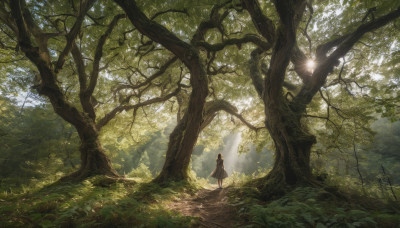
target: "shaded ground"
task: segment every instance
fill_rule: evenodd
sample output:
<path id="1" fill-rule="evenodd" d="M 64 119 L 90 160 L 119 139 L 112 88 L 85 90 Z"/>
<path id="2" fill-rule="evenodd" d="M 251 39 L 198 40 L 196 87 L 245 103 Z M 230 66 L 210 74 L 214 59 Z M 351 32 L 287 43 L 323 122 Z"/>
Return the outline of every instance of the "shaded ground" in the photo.
<path id="1" fill-rule="evenodd" d="M 229 188 L 218 189 L 216 185 L 212 185 L 209 189 L 203 189 L 198 191 L 197 195 L 189 197 L 174 201 L 168 205 L 168 208 L 174 211 L 177 211 L 186 216 L 199 217 L 199 223 L 194 227 L 234 227 L 238 223 L 237 219 L 238 219 L 236 208 L 228 204 L 228 198 L 227 193 L 229 192 Z"/>

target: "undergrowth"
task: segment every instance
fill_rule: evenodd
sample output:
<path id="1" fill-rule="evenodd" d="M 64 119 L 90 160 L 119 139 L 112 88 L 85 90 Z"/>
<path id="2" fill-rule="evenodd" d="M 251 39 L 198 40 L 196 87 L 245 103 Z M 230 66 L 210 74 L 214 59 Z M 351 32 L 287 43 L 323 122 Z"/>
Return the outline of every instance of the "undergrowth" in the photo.
<path id="1" fill-rule="evenodd" d="M 181 215 L 170 210 L 167 206 L 170 201 L 189 197 L 208 184 L 206 179 L 199 179 L 192 175 L 193 182 L 172 182 L 167 186 L 162 187 L 151 182 L 151 175 L 146 167 L 140 167 L 127 175 L 127 180 L 110 182 L 103 176 L 93 177 L 79 183 L 57 183 L 44 185 L 25 186 L 0 193 L 0 227 L 153 227 L 188 227 L 198 224 L 196 218 Z M 392 199 L 390 195 L 375 186 L 365 185 L 363 190 L 355 179 L 338 177 L 332 178 L 328 177 L 325 183 L 326 188 L 298 187 L 277 200 L 266 202 L 259 200 L 260 193 L 258 189 L 250 184 L 253 179 L 266 175 L 262 170 L 252 175 L 233 173 L 223 184 L 229 189 L 230 204 L 235 207 L 241 222 L 241 227 L 314 227 L 318 228 L 331 227 L 399 227 L 400 221 L 400 209 L 399 202 Z M 394 186 L 394 190 L 397 195 L 398 187 Z"/>
<path id="2" fill-rule="evenodd" d="M 169 210 L 165 206 L 168 201 L 186 194 L 192 194 L 197 187 L 187 182 L 178 182 L 172 183 L 167 187 L 162 188 L 156 184 L 145 182 L 138 183 L 137 180 L 112 183 L 105 187 L 98 186 L 98 183 L 102 182 L 102 176 L 97 176 L 88 179 L 80 183 L 57 183 L 46 186 L 33 192 L 29 191 L 25 193 L 9 194 L 5 197 L 0 198 L 0 221 L 1 227 L 122 227 L 188 227 L 194 222 L 194 218 L 183 216 Z"/>
<path id="3" fill-rule="evenodd" d="M 238 183 L 238 188 L 231 194 L 231 198 L 238 211 L 239 215 L 242 219 L 247 221 L 247 225 L 240 226 L 243 227 L 305 227 L 314 227 L 318 228 L 331 227 L 347 227 L 351 228 L 356 227 L 391 227 L 398 228 L 400 223 L 400 205 L 398 201 L 392 201 L 390 197 L 384 198 L 376 196 L 380 195 L 374 192 L 374 186 L 364 186 L 365 190 L 360 190 L 361 187 L 354 180 L 347 178 L 338 179 L 326 181 L 326 188 L 298 187 L 277 200 L 266 202 L 260 200 L 260 194 L 259 190 L 246 182 L 247 178 L 243 178 Z M 352 182 L 353 184 L 347 183 L 345 182 Z"/>
<path id="4" fill-rule="evenodd" d="M 336 205 L 330 200 L 326 201 L 319 199 L 328 193 L 321 189 L 317 189 L 304 187 L 304 188 L 299 187 L 283 197 L 277 200 L 270 202 L 267 206 L 255 205 L 249 208 L 248 212 L 252 217 L 252 221 L 256 224 L 261 226 L 276 227 L 316 227 L 320 228 L 325 227 L 373 227 L 377 225 L 371 214 L 360 209 L 353 209 L 347 208 L 342 205 Z"/>

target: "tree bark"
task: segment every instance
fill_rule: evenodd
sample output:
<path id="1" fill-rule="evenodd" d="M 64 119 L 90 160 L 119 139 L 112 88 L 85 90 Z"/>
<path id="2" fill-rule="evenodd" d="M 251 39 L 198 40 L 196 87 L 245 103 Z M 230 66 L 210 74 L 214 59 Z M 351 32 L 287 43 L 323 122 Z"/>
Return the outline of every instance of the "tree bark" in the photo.
<path id="1" fill-rule="evenodd" d="M 81 142 L 79 150 L 81 155 L 81 165 L 79 170 L 61 179 L 63 180 L 78 179 L 78 180 L 86 178 L 95 175 L 106 175 L 112 177 L 120 177 L 116 171 L 112 166 L 110 161 L 104 151 L 98 138 L 99 137 L 98 132 L 94 124 L 91 120 L 87 120 L 83 125 L 76 126 Z"/>
<path id="2" fill-rule="evenodd" d="M 185 138 L 184 135 L 185 126 L 187 125 L 187 118 L 188 112 L 184 117 L 178 124 L 170 135 L 168 146 L 166 154 L 166 159 L 162 170 L 158 176 L 154 180 L 154 182 L 162 184 L 170 180 L 176 181 L 185 180 L 189 178 L 189 165 L 191 156 L 191 152 L 186 151 L 182 150 L 184 142 L 192 144 L 191 151 L 192 151 L 195 144 L 198 138 Z"/>
<path id="3" fill-rule="evenodd" d="M 316 138 L 305 130 L 306 128 L 301 124 L 300 119 L 296 113 L 291 110 L 284 97 L 280 97 L 281 101 L 275 101 L 268 100 L 265 102 L 266 106 L 265 110 L 266 114 L 266 119 L 265 123 L 274 142 L 276 151 L 274 165 L 271 171 L 266 177 L 262 179 L 262 184 L 261 189 L 263 198 L 267 199 L 273 197 L 283 194 L 288 187 L 296 185 L 312 185 L 316 183 L 313 179 L 310 164 L 310 154 L 312 145 L 316 143 Z"/>
<path id="4" fill-rule="evenodd" d="M 206 77 L 205 71 L 201 64 L 198 64 L 197 70 L 191 70 L 191 75 L 192 93 L 189 102 L 189 106 L 182 119 L 177 125 L 170 136 L 168 147 L 166 154 L 166 160 L 162 170 L 158 176 L 153 180 L 158 183 L 164 183 L 170 180 L 180 181 L 181 180 L 187 180 L 189 177 L 189 165 L 191 156 L 199 134 L 201 130 L 203 119 L 205 102 L 208 94 L 208 81 Z"/>

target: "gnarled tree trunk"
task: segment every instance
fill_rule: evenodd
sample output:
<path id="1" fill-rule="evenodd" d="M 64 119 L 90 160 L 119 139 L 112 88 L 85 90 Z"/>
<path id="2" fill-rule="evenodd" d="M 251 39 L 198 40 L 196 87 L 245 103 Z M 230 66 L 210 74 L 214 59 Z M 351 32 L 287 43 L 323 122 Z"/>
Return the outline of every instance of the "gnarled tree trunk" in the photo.
<path id="1" fill-rule="evenodd" d="M 296 44 L 296 31 L 303 14 L 305 6 L 305 1 L 274 1 L 274 4 L 280 18 L 279 25 L 276 29 L 266 16 L 263 16 L 261 9 L 257 2 L 253 0 L 245 0 L 244 3 L 254 22 L 268 28 L 268 31 L 257 27 L 260 33 L 271 43 L 273 48 L 268 70 L 261 69 L 261 55 L 268 50 L 259 48 L 254 50 L 251 56 L 251 60 L 249 65 L 251 78 L 255 87 L 265 106 L 265 124 L 275 145 L 275 159 L 273 168 L 267 176 L 258 180 L 260 189 L 265 199 L 284 194 L 286 188 L 304 183 L 307 184 L 313 182 L 310 166 L 310 151 L 312 146 L 316 141 L 315 137 L 306 132 L 300 121 L 301 117 L 305 110 L 305 103 L 302 105 L 288 101 L 285 97 L 283 87 L 287 84 L 285 81 L 286 71 L 290 61 L 291 55 Z M 262 83 L 262 74 L 266 75 Z"/>
<path id="2" fill-rule="evenodd" d="M 189 165 L 193 149 L 197 141 L 198 136 L 201 130 L 203 119 L 205 102 L 208 94 L 208 81 L 203 67 L 199 64 L 198 68 L 191 69 L 192 76 L 191 74 L 192 93 L 189 102 L 189 106 L 183 118 L 179 122 L 171 134 L 166 155 L 166 160 L 162 170 L 158 176 L 156 177 L 154 181 L 162 184 L 168 180 L 176 180 L 176 181 L 188 179 Z"/>
<path id="3" fill-rule="evenodd" d="M 298 185 L 312 185 L 316 182 L 313 179 L 310 166 L 310 154 L 312 145 L 316 143 L 316 137 L 305 131 L 306 128 L 301 124 L 299 116 L 294 112 L 286 102 L 283 99 L 279 104 L 272 102 L 266 102 L 266 125 L 274 142 L 276 151 L 274 165 L 271 171 L 263 180 L 263 184 L 261 188 L 264 198 L 274 197 L 279 195 L 279 193 L 284 193 L 284 189 L 291 186 Z"/>
<path id="4" fill-rule="evenodd" d="M 87 124 L 78 126 L 76 126 L 81 142 L 79 150 L 81 155 L 81 165 L 79 170 L 63 178 L 63 180 L 76 179 L 83 179 L 87 177 L 100 174 L 101 175 L 106 175 L 112 177 L 117 177 L 119 176 L 115 169 L 112 166 L 110 161 L 104 151 L 98 138 L 99 137 L 98 132 L 94 124 L 90 123 L 92 121 L 88 120 Z"/>
<path id="5" fill-rule="evenodd" d="M 312 146 L 316 141 L 315 137 L 307 132 L 306 127 L 302 126 L 301 118 L 306 112 L 306 106 L 311 102 L 313 97 L 325 83 L 327 77 L 339 63 L 339 58 L 343 57 L 364 34 L 379 28 L 400 16 L 400 8 L 367 23 L 362 23 L 358 28 L 335 39 L 330 39 L 325 43 L 320 44 L 316 49 L 315 54 L 317 65 L 313 71 L 305 68 L 308 58 L 297 45 L 297 31 L 307 5 L 312 15 L 312 6 L 308 1 L 300 0 L 272 1 L 279 16 L 278 28 L 263 12 L 257 0 L 243 0 L 243 6 L 249 13 L 257 30 L 269 43 L 269 47 L 273 47 L 268 69 L 262 67 L 262 53 L 269 51 L 268 45 L 264 47 L 260 46 L 252 52 L 249 64 L 250 75 L 256 90 L 264 103 L 266 119 L 265 123 L 274 142 L 276 150 L 274 167 L 268 175 L 258 181 L 263 195 L 265 199 L 273 197 L 284 193 L 285 189 L 298 185 L 319 185 L 312 176 L 310 166 L 310 151 Z M 294 66 L 294 70 L 302 83 L 301 88 L 294 90 L 290 100 L 285 97 L 282 87 L 288 84 L 285 80 L 290 60 Z M 264 81 L 261 75 L 265 75 Z"/>
<path id="6" fill-rule="evenodd" d="M 9 1 L 11 11 L 14 21 L 10 23 L 17 28 L 16 33 L 18 37 L 18 42 L 21 49 L 29 59 L 37 68 L 40 73 L 38 83 L 35 87 L 40 95 L 48 97 L 55 112 L 65 120 L 73 125 L 76 129 L 79 135 L 81 142 L 80 152 L 81 152 L 82 165 L 78 171 L 63 178 L 63 180 L 68 179 L 79 180 L 95 174 L 102 174 L 114 177 L 118 176 L 117 172 L 113 169 L 110 162 L 104 152 L 98 139 L 98 134 L 96 126 L 94 122 L 95 116 L 93 112 L 87 111 L 87 108 L 83 107 L 84 112 L 79 111 L 74 105 L 68 102 L 57 80 L 57 74 L 61 69 L 78 33 L 87 11 L 88 11 L 96 0 L 88 0 L 82 3 L 82 8 L 74 27 L 70 31 L 67 36 L 67 41 L 63 51 L 60 55 L 56 64 L 52 63 L 49 50 L 47 46 L 47 39 L 44 34 L 34 22 L 26 6 L 24 1 Z M 30 41 L 34 38 L 36 40 L 35 44 Z M 90 98 L 92 91 L 87 97 Z M 96 83 L 92 83 L 94 88 Z"/>
<path id="7" fill-rule="evenodd" d="M 192 151 L 197 140 L 197 137 L 193 138 L 185 138 L 185 129 L 187 125 L 187 121 L 184 117 L 178 124 L 170 135 L 169 139 L 168 148 L 166 154 L 166 159 L 162 170 L 158 176 L 153 180 L 158 183 L 163 183 L 169 180 L 176 180 L 176 181 L 188 179 L 189 175 L 189 165 Z M 190 150 L 183 151 L 183 143 L 186 143 L 186 148 Z M 189 142 L 192 148 L 187 148 L 188 146 Z"/>
<path id="8" fill-rule="evenodd" d="M 138 7 L 135 1 L 119 0 L 114 1 L 123 9 L 134 26 L 143 34 L 147 36 L 154 41 L 159 43 L 176 55 L 186 66 L 190 72 L 190 82 L 192 90 L 187 111 L 182 119 L 171 134 L 166 156 L 166 161 L 161 172 L 155 181 L 160 183 L 165 182 L 170 179 L 179 180 L 187 179 L 188 175 L 188 168 L 192 151 L 197 140 L 203 118 L 204 107 L 208 91 L 208 81 L 205 68 L 197 50 L 194 46 L 183 41 L 176 36 L 164 27 L 148 18 Z"/>

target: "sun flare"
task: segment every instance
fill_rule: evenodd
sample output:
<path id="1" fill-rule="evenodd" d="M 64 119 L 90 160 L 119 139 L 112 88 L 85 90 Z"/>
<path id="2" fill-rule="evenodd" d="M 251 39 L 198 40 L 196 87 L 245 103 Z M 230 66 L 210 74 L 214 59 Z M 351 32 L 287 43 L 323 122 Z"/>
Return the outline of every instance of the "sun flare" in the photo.
<path id="1" fill-rule="evenodd" d="M 310 59 L 306 62 L 306 66 L 308 70 L 312 72 L 315 68 L 316 64 L 313 60 Z"/>

